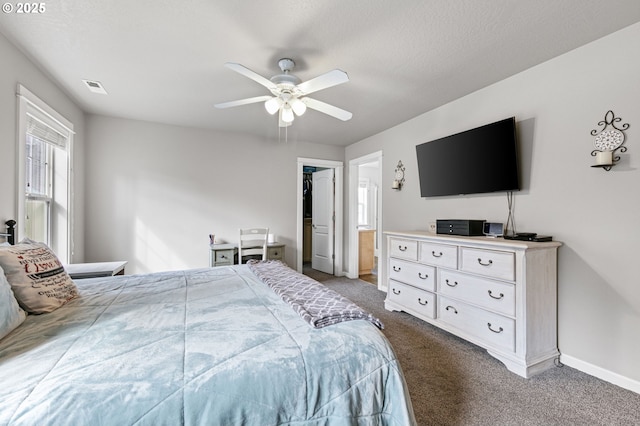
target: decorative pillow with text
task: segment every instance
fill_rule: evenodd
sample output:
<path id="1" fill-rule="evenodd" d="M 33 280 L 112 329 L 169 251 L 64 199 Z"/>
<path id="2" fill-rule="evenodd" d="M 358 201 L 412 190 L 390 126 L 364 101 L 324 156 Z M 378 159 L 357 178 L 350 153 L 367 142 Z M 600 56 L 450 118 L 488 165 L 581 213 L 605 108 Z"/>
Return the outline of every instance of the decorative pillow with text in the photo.
<path id="1" fill-rule="evenodd" d="M 20 306 L 29 313 L 39 314 L 53 311 L 78 295 L 76 286 L 53 251 L 45 244 L 26 239 L 15 245 L 0 247 L 0 264 Z"/>

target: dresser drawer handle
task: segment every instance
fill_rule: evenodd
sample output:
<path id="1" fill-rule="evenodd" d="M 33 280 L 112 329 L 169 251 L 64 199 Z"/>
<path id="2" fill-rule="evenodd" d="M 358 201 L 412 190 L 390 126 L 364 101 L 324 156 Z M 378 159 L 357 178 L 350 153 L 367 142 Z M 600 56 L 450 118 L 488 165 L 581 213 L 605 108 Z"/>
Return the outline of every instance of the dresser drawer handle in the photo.
<path id="1" fill-rule="evenodd" d="M 393 271 L 395 272 L 399 272 L 401 271 L 401 267 L 399 267 L 393 266 Z"/>
<path id="2" fill-rule="evenodd" d="M 491 331 L 498 334 L 504 331 L 502 327 L 499 327 L 499 329 L 497 331 L 492 328 L 492 324 L 491 323 L 487 323 L 487 325 L 490 331 Z"/>
<path id="3" fill-rule="evenodd" d="M 400 246 L 399 244 L 398 249 L 403 252 L 407 250 L 407 246 Z"/>
<path id="4" fill-rule="evenodd" d="M 428 274 L 424 274 L 424 276 L 420 271 L 418 274 L 419 278 L 425 280 L 426 278 L 427 280 L 429 276 Z"/>
<path id="5" fill-rule="evenodd" d="M 497 297 L 493 295 L 491 290 L 488 290 L 488 295 L 494 299 L 499 300 L 503 298 L 504 296 L 504 294 L 503 293 L 499 293 L 499 296 Z"/>
<path id="6" fill-rule="evenodd" d="M 227 259 L 227 256 L 225 255 L 220 255 L 220 258 L 223 259 Z"/>
<path id="7" fill-rule="evenodd" d="M 399 295 L 401 294 L 401 291 L 400 290 L 396 290 L 394 287 L 392 290 L 394 294 Z"/>
<path id="8" fill-rule="evenodd" d="M 450 279 L 446 279 L 445 281 L 446 285 L 450 286 L 451 287 L 455 287 L 459 284 L 458 283 L 457 281 L 454 281 L 452 285 L 449 280 Z"/>
<path id="9" fill-rule="evenodd" d="M 419 305 L 420 304 L 424 306 L 425 306 L 429 303 L 428 302 L 427 300 L 424 300 L 424 303 L 421 298 L 418 298 Z"/>
<path id="10" fill-rule="evenodd" d="M 482 259 L 480 258 L 477 259 L 477 260 L 480 265 L 485 266 L 489 266 L 493 263 L 492 260 L 488 260 L 488 263 L 483 263 Z"/>
<path id="11" fill-rule="evenodd" d="M 440 251 L 437 255 L 435 251 L 432 251 L 432 256 L 438 258 L 443 256 L 443 253 L 441 252 Z"/>
<path id="12" fill-rule="evenodd" d="M 450 305 L 446 307 L 445 310 L 449 311 L 451 308 L 455 314 L 459 314 L 458 313 L 457 309 Z"/>

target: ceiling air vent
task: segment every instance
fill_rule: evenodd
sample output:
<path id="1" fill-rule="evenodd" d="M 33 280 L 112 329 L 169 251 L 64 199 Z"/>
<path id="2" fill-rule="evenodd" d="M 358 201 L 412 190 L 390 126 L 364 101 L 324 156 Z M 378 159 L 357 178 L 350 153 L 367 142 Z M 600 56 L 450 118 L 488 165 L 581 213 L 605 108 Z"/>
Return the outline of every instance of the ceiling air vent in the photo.
<path id="1" fill-rule="evenodd" d="M 98 81 L 88 80 L 82 80 L 91 92 L 95 93 L 104 94 L 106 95 L 107 93 L 103 86 L 101 85 L 103 84 Z"/>

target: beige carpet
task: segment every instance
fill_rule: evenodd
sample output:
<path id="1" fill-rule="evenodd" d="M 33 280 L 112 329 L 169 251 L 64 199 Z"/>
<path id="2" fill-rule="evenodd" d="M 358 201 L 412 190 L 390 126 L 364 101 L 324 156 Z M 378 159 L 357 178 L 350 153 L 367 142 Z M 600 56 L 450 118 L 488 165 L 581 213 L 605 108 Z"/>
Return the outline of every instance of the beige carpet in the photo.
<path id="1" fill-rule="evenodd" d="M 343 295 L 381 319 L 385 326 L 384 333 L 392 344 L 400 362 L 408 385 L 418 425 L 640 425 L 640 395 L 608 383 L 566 366 L 553 368 L 530 379 L 525 379 L 510 372 L 499 362 L 478 347 L 404 313 L 385 311 L 383 304 L 385 294 L 372 285 L 363 281 L 338 278 L 311 270 L 307 274 Z"/>

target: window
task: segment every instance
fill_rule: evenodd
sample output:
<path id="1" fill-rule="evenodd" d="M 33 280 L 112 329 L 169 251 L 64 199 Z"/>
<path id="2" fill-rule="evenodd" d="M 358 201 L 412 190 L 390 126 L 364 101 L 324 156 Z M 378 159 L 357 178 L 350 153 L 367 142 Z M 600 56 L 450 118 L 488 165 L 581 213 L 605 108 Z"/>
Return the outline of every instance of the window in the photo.
<path id="1" fill-rule="evenodd" d="M 70 263 L 72 249 L 71 238 L 72 221 L 71 208 L 71 169 L 73 125 L 20 84 L 18 89 L 19 117 L 18 145 L 18 168 L 19 172 L 18 183 L 18 239 L 27 238 L 44 242 L 52 248 L 63 263 Z"/>
<path id="2" fill-rule="evenodd" d="M 26 161 L 25 168 L 25 215 L 24 220 L 25 236 L 34 240 L 51 244 L 50 226 L 52 195 L 51 169 L 53 150 L 53 146 L 27 133 L 26 137 L 25 156 Z"/>
<path id="3" fill-rule="evenodd" d="M 369 216 L 369 179 L 362 178 L 359 180 L 358 193 L 358 226 L 366 226 L 370 225 Z"/>

